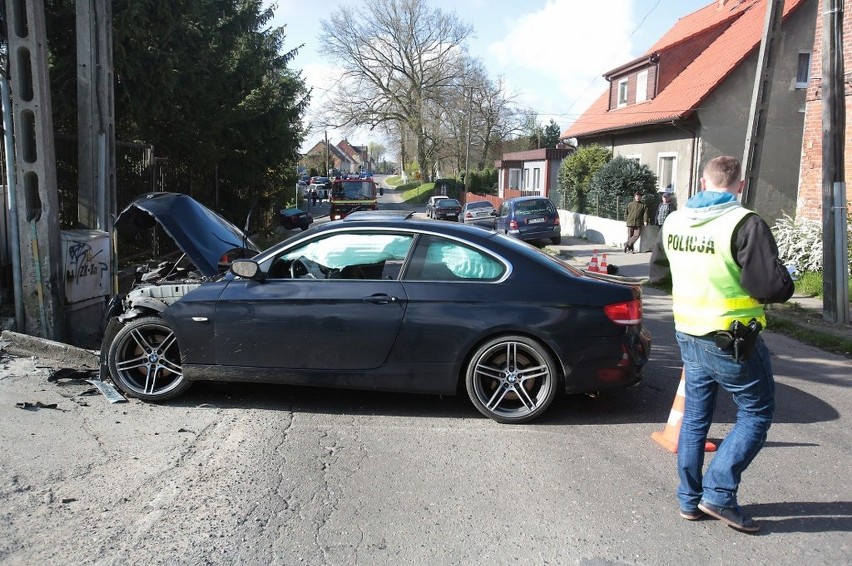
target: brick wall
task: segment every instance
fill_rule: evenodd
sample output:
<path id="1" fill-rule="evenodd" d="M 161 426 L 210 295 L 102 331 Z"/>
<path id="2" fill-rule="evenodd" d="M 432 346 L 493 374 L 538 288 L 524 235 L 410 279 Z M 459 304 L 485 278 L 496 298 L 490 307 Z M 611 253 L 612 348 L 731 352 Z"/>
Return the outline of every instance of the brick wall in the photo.
<path id="1" fill-rule="evenodd" d="M 822 221 L 822 96 L 821 87 L 823 26 L 824 22 L 823 11 L 825 0 L 819 0 L 819 5 L 814 45 L 811 61 L 811 78 L 807 94 L 797 206 L 797 217 Z M 847 202 L 849 202 L 849 174 L 852 163 L 852 144 L 849 139 L 852 134 L 852 89 L 850 89 L 850 76 L 852 76 L 852 14 L 847 8 L 844 12 L 843 34 L 844 38 L 844 57 L 846 114 L 845 147 L 845 165 L 847 188 Z"/>

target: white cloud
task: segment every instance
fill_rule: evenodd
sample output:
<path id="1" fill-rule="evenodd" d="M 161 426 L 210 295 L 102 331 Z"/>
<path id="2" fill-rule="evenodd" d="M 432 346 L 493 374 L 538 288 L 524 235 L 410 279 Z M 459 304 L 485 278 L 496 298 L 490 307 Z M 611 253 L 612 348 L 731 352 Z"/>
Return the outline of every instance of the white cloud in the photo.
<path id="1" fill-rule="evenodd" d="M 603 73 L 631 59 L 632 47 L 629 38 L 635 24 L 632 17 L 633 0 L 600 0 L 596 2 L 578 2 L 574 0 L 549 0 L 541 10 L 527 14 L 513 22 L 505 22 L 506 32 L 502 39 L 488 46 L 491 64 L 500 67 L 491 71 L 505 75 L 513 90 L 523 93 L 523 103 L 540 112 L 544 123 L 552 117 L 564 128 L 578 116 L 605 89 L 605 83 L 601 77 Z"/>

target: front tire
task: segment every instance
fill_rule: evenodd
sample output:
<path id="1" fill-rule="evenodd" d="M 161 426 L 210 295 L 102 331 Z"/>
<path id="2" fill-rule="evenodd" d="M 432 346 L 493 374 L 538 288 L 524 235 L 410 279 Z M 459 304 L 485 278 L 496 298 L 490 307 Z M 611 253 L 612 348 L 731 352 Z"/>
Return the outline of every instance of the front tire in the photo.
<path id="1" fill-rule="evenodd" d="M 475 407 L 484 415 L 500 423 L 513 424 L 528 422 L 540 416 L 549 407 L 556 395 L 558 378 L 556 366 L 552 357 L 542 345 L 528 337 L 509 335 L 492 339 L 478 348 L 471 358 L 467 368 L 465 381 L 468 395 Z"/>
<path id="2" fill-rule="evenodd" d="M 126 394 L 147 401 L 163 401 L 176 397 L 188 389 L 192 383 L 183 376 L 180 351 L 175 334 L 165 321 L 158 317 L 152 316 L 133 320 L 124 325 L 116 334 L 109 347 L 107 358 L 110 374 L 114 383 Z"/>

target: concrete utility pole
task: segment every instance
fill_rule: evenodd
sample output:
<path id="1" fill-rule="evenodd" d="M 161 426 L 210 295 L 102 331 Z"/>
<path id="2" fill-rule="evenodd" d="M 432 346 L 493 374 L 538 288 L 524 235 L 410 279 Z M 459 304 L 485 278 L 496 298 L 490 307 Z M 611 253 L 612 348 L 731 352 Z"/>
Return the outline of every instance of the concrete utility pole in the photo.
<path id="1" fill-rule="evenodd" d="M 464 188 L 464 192 L 467 193 L 469 185 L 470 154 L 472 119 L 472 87 L 469 91 L 468 107 L 467 112 L 468 117 L 467 130 L 466 158 L 465 163 Z"/>
<path id="2" fill-rule="evenodd" d="M 759 52 L 744 151 L 742 166 L 745 184 L 743 189 L 741 201 L 744 206 L 753 208 L 753 193 L 756 188 L 760 165 L 766 121 L 766 115 L 769 104 L 772 77 L 780 41 L 780 34 L 783 14 L 784 0 L 768 0 L 763 34 Z"/>
<path id="3" fill-rule="evenodd" d="M 78 221 L 83 227 L 111 232 L 112 219 L 116 212 L 115 195 L 115 125 L 114 114 L 111 3 L 107 0 L 76 0 L 78 131 Z"/>
<path id="4" fill-rule="evenodd" d="M 823 318 L 840 323 L 849 323 L 848 271 L 849 261 L 847 249 L 845 178 L 844 167 L 845 141 L 844 135 L 846 123 L 845 108 L 843 21 L 843 0 L 825 0 L 824 10 L 822 52 L 822 122 L 823 174 L 822 197 L 823 235 Z"/>
<path id="5" fill-rule="evenodd" d="M 21 250 L 21 283 L 23 290 L 25 327 L 19 331 L 63 342 L 65 330 L 62 294 L 63 284 L 61 264 L 57 181 L 51 104 L 48 75 L 46 26 L 43 0 L 6 1 L 10 76 L 12 91 L 18 197 L 17 201 Z"/>

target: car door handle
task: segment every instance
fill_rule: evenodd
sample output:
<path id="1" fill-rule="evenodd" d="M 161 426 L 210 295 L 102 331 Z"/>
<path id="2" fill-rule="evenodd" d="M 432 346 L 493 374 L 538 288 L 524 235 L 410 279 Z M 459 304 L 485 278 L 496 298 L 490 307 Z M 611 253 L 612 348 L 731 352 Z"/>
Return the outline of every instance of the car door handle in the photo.
<path id="1" fill-rule="evenodd" d="M 394 303 L 398 302 L 398 297 L 392 296 L 385 294 L 376 294 L 362 298 L 365 302 L 369 302 L 375 304 L 383 304 Z"/>

